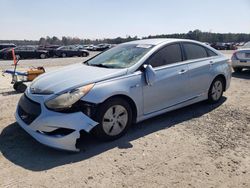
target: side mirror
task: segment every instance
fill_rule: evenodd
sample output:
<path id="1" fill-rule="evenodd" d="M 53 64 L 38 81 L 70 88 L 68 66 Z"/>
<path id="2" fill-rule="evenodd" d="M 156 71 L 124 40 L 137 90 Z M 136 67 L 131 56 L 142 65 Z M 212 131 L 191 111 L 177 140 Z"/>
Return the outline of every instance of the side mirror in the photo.
<path id="1" fill-rule="evenodd" d="M 147 85 L 152 86 L 155 81 L 155 72 L 152 66 L 150 65 L 144 65 L 144 69 L 145 77 Z"/>

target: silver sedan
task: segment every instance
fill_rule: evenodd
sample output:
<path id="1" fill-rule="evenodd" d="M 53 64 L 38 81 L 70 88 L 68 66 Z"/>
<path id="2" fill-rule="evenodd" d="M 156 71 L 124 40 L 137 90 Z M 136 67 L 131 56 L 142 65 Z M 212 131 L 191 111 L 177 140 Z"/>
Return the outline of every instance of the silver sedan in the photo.
<path id="1" fill-rule="evenodd" d="M 25 93 L 21 98 L 17 107 L 16 115 L 16 119 L 20 126 L 38 141 L 53 148 L 75 151 L 79 151 L 76 145 L 81 130 L 92 133 L 102 140 L 114 140 L 124 135 L 132 123 L 136 123 L 169 111 L 176 109 L 201 101 L 206 100 L 211 103 L 216 103 L 221 99 L 223 92 L 227 90 L 230 84 L 231 76 L 231 70 L 226 57 L 219 52 L 212 48 L 199 42 L 190 40 L 174 39 L 151 39 L 147 40 L 141 40 L 125 43 L 108 50 L 85 62 L 71 66 L 64 67 L 63 69 L 41 75 L 28 87 Z"/>

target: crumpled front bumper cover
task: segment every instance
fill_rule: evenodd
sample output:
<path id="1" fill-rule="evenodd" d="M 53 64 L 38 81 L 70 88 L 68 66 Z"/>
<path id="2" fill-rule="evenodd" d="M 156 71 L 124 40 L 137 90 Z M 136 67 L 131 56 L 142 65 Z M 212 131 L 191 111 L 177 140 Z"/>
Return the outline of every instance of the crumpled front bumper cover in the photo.
<path id="1" fill-rule="evenodd" d="M 63 150 L 74 151 L 80 151 L 76 146 L 76 141 L 80 136 L 80 131 L 83 130 L 88 132 L 99 123 L 94 121 L 90 118 L 81 112 L 71 113 L 67 114 L 50 111 L 42 107 L 42 111 L 40 115 L 29 125 L 24 122 L 18 113 L 18 106 L 15 115 L 17 123 L 29 134 L 39 142 L 50 147 Z M 74 131 L 66 135 L 47 135 L 42 132 L 50 132 L 61 128 L 70 129 Z"/>

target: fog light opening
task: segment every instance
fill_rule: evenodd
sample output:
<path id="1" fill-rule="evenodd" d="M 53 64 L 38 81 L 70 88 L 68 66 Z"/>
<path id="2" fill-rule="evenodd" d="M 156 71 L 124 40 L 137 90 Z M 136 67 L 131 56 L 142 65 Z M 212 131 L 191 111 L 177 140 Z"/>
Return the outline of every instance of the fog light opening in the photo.
<path id="1" fill-rule="evenodd" d="M 41 131 L 36 131 L 39 132 L 41 134 L 47 135 L 48 136 L 61 137 L 66 136 L 70 134 L 76 130 L 65 128 L 60 128 L 58 129 L 57 129 L 53 131 L 49 132 Z"/>

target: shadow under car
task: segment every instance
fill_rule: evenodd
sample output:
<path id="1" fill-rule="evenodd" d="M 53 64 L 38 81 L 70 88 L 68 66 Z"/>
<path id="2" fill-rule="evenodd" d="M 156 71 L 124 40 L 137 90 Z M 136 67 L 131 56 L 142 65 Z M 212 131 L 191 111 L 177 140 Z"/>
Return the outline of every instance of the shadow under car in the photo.
<path id="1" fill-rule="evenodd" d="M 97 140 L 89 134 L 85 133 L 78 144 L 78 147 L 82 150 L 78 153 L 72 153 L 63 151 L 59 151 L 45 146 L 37 142 L 20 127 L 15 123 L 9 125 L 3 129 L 0 135 L 0 150 L 5 158 L 15 164 L 29 170 L 36 171 L 44 171 L 59 166 L 80 161 L 86 160 L 116 147 L 122 149 L 132 148 L 133 146 L 130 142 L 137 139 L 158 131 L 161 130 L 166 129 L 188 120 L 199 117 L 215 109 L 221 105 L 227 100 L 223 96 L 221 100 L 218 104 L 209 105 L 204 101 L 190 106 L 160 115 L 137 124 L 131 127 L 127 134 L 117 140 L 110 142 L 101 142 Z"/>

